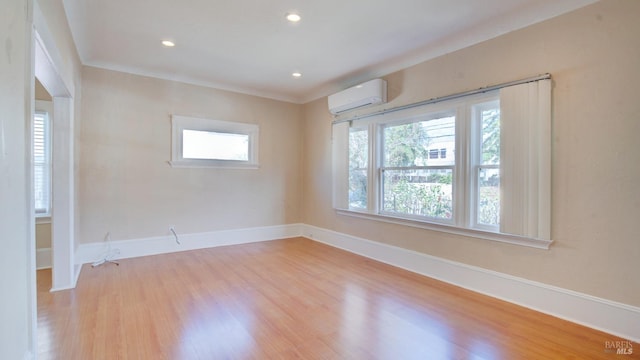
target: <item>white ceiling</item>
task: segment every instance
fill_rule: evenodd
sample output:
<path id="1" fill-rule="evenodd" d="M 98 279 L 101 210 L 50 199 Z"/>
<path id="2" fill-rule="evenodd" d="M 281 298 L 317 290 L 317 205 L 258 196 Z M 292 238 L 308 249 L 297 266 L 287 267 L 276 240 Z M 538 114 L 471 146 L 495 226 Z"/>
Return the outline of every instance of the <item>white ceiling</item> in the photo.
<path id="1" fill-rule="evenodd" d="M 597 1 L 595 0 L 268 0 L 63 0 L 73 37 L 83 64 L 97 67 L 174 80 L 298 103 L 304 103 L 367 80 L 372 79 L 558 15 Z M 287 12 L 297 12 L 303 19 L 297 24 L 289 24 L 284 17 Z M 177 45 L 173 48 L 163 48 L 161 39 L 172 39 Z M 296 79 L 290 75 L 297 70 L 304 75 Z"/>

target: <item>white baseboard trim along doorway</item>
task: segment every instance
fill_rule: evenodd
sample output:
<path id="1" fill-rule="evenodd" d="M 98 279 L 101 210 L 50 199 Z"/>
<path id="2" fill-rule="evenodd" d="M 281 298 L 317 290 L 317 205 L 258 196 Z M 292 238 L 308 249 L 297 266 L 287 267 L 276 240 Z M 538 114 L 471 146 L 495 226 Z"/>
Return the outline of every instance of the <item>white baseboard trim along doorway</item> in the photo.
<path id="1" fill-rule="evenodd" d="M 222 246 L 274 240 L 301 236 L 316 241 L 385 263 L 477 292 L 608 333 L 631 341 L 640 342 L 640 308 L 545 284 L 393 246 L 305 224 L 290 224 L 284 225 L 179 235 L 181 244 L 176 243 L 173 235 L 140 239 L 110 241 L 110 247 L 120 252 L 117 258 L 121 259 Z M 102 242 L 79 245 L 76 254 L 76 264 L 91 263 L 101 258 L 108 247 Z"/>
<path id="2" fill-rule="evenodd" d="M 52 264 L 52 252 L 51 248 L 39 248 L 37 249 L 36 250 L 36 269 L 38 270 L 47 269 L 51 268 Z"/>

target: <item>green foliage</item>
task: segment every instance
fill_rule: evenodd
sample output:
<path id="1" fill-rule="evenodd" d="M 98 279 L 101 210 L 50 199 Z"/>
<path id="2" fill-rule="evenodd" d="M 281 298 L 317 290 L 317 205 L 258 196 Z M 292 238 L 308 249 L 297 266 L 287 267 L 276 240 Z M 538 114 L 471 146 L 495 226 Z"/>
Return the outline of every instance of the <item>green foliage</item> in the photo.
<path id="1" fill-rule="evenodd" d="M 384 132 L 385 162 L 385 166 L 390 167 L 397 167 L 414 166 L 416 163 L 416 159 L 427 159 L 428 153 L 427 147 L 429 143 L 428 134 L 424 128 L 422 122 L 415 122 L 407 124 L 385 127 Z"/>
<path id="2" fill-rule="evenodd" d="M 500 200 L 499 193 L 500 191 L 499 186 L 493 186 L 489 187 L 481 187 L 479 196 L 480 202 L 478 209 L 478 222 L 482 224 L 493 225 L 499 225 L 500 213 Z"/>
<path id="3" fill-rule="evenodd" d="M 500 213 L 500 181 L 499 174 L 497 173 L 481 180 L 479 191 L 479 199 L 477 221 L 482 224 L 493 225 L 499 225 Z M 487 164 L 496 165 L 500 164 L 500 110 L 498 107 L 482 111 L 482 164 Z"/>
<path id="4" fill-rule="evenodd" d="M 353 170 L 349 172 L 349 206 L 353 208 L 366 209 L 367 207 L 367 179 L 366 170 Z"/>
<path id="5" fill-rule="evenodd" d="M 350 169 L 359 168 L 366 168 L 368 164 L 368 133 L 366 129 L 358 130 L 354 131 L 350 131 L 349 136 L 349 165 Z"/>
<path id="6" fill-rule="evenodd" d="M 453 211 L 453 206 L 450 186 L 445 184 L 425 183 L 412 183 L 407 181 L 406 177 L 400 177 L 397 181 L 385 186 L 384 197 L 384 211 L 437 218 L 451 219 Z"/>
<path id="7" fill-rule="evenodd" d="M 435 183 L 451 185 L 452 183 L 452 173 L 431 173 L 427 178 L 427 182 L 430 183 Z"/>
<path id="8" fill-rule="evenodd" d="M 366 129 L 359 129 L 350 132 L 349 137 L 349 203 L 350 207 L 364 209 L 367 207 L 367 174 L 365 169 L 368 167 L 368 133 Z"/>
<path id="9" fill-rule="evenodd" d="M 482 111 L 482 164 L 500 164 L 500 112 L 499 108 L 493 108 L 493 109 Z"/>

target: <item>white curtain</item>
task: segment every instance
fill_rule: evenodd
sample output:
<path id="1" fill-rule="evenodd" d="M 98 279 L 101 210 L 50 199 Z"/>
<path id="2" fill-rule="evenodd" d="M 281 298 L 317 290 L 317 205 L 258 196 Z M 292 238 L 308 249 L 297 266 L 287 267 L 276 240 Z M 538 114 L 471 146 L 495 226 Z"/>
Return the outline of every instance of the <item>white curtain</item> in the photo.
<path id="1" fill-rule="evenodd" d="M 500 232 L 513 234 L 536 239 L 550 240 L 551 206 L 551 80 L 543 80 L 504 88 L 500 92 L 501 114 L 501 219 Z"/>
<path id="2" fill-rule="evenodd" d="M 333 207 L 336 209 L 348 209 L 349 163 L 349 122 L 336 123 L 332 125 L 332 155 L 333 189 Z"/>

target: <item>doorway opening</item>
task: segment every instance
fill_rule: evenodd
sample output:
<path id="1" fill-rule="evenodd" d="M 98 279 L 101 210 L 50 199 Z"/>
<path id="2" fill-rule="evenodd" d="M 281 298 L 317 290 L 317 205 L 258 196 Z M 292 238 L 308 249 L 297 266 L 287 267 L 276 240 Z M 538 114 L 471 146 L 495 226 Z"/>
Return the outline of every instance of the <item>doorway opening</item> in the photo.
<path id="1" fill-rule="evenodd" d="M 35 234 L 36 270 L 51 269 L 52 263 L 52 245 L 51 218 L 53 213 L 52 204 L 52 148 L 53 108 L 53 99 L 39 80 L 35 77 L 35 105 L 32 123 L 33 169 L 34 187 L 33 194 L 35 213 Z M 41 276 L 44 272 L 38 271 L 37 277 Z"/>

